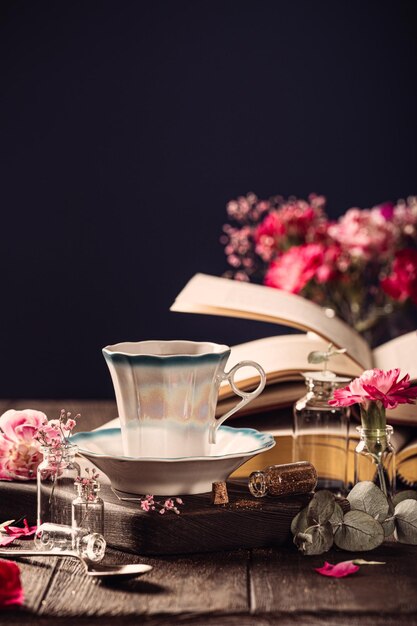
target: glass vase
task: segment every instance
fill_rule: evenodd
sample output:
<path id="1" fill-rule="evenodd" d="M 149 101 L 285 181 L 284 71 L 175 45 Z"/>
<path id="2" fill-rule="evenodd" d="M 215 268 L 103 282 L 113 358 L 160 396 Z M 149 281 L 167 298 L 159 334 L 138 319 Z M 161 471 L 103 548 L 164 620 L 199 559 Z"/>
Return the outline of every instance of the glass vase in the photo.
<path id="1" fill-rule="evenodd" d="M 74 494 L 74 482 L 80 474 L 80 467 L 75 459 L 78 449 L 76 445 L 67 444 L 56 448 L 45 446 L 41 448 L 44 458 L 38 467 L 37 474 L 37 526 L 47 523 L 71 525 L 72 517 L 71 507 Z"/>
<path id="2" fill-rule="evenodd" d="M 387 496 L 392 498 L 395 493 L 396 485 L 396 473 L 395 450 L 390 440 L 394 429 L 390 426 L 383 428 L 369 428 L 357 427 L 360 436 L 360 440 L 355 451 L 355 483 L 366 480 L 374 482 Z"/>
<path id="3" fill-rule="evenodd" d="M 318 477 L 317 488 L 322 489 L 327 489 L 338 495 L 346 495 L 348 488 L 348 458 L 350 407 L 334 407 L 327 404 L 335 389 L 346 385 L 351 379 L 332 376 L 328 373 L 309 372 L 304 374 L 308 391 L 306 395 L 296 402 L 294 406 L 293 445 L 293 462 L 308 461 L 315 467 Z"/>
<path id="4" fill-rule="evenodd" d="M 84 481 L 74 483 L 77 491 L 77 496 L 72 503 L 72 526 L 75 528 L 85 528 L 91 533 L 95 533 L 104 534 L 104 501 L 99 497 L 100 485 L 96 480 L 87 479 Z"/>

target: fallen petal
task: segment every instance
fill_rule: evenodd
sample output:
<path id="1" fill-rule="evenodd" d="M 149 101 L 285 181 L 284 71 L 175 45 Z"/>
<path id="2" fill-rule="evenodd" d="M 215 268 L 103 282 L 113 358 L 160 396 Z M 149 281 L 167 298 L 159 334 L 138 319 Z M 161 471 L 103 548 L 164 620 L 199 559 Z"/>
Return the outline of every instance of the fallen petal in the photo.
<path id="1" fill-rule="evenodd" d="M 324 576 L 334 577 L 339 578 L 347 576 L 356 572 L 360 569 L 359 566 L 354 564 L 353 561 L 344 561 L 346 562 L 341 562 L 335 565 L 333 565 L 327 562 L 324 563 L 323 567 L 319 568 L 315 568 L 315 571 Z"/>

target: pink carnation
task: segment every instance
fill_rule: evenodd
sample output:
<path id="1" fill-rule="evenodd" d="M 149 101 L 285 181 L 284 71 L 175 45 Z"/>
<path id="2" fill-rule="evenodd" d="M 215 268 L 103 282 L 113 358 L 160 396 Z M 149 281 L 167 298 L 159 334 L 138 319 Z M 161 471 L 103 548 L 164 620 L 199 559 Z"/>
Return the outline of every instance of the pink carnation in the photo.
<path id="1" fill-rule="evenodd" d="M 293 199 L 289 200 L 267 215 L 255 231 L 254 235 L 256 252 L 265 261 L 270 261 L 273 257 L 287 246 L 288 240 L 296 245 L 304 243 L 308 240 L 315 239 L 315 232 L 325 220 L 323 209 L 325 202 L 324 197 L 312 195 L 309 198 L 309 203 L 303 200 Z"/>
<path id="2" fill-rule="evenodd" d="M 391 222 L 386 220 L 383 214 L 378 208 L 367 210 L 361 210 L 357 208 L 352 208 L 346 212 L 346 214 L 340 218 L 338 222 L 329 227 L 329 235 L 353 256 L 366 260 L 377 259 L 390 253 L 395 243 L 396 230 Z"/>
<path id="3" fill-rule="evenodd" d="M 35 478 L 37 467 L 43 458 L 40 450 L 40 445 L 34 438 L 47 420 L 46 414 L 30 409 L 20 410 L 7 410 L 0 418 L 0 480 L 26 480 Z"/>
<path id="4" fill-rule="evenodd" d="M 334 245 L 327 247 L 322 244 L 308 244 L 303 246 L 293 247 L 271 263 L 265 277 L 265 285 L 294 293 L 300 293 L 307 284 L 309 280 L 316 278 L 319 283 L 327 282 L 335 277 L 338 272 L 337 265 L 337 261 L 340 255 L 340 250 L 338 246 Z"/>
<path id="5" fill-rule="evenodd" d="M 396 369 L 385 371 L 378 369 L 367 370 L 359 377 L 355 379 L 347 386 L 343 388 L 334 390 L 333 399 L 328 402 L 333 406 L 349 406 L 357 403 L 368 406 L 369 402 L 381 402 L 385 408 L 395 408 L 400 404 L 413 404 L 417 397 L 417 387 L 410 387 L 410 377 L 407 373 L 402 379 L 398 380 L 400 373 L 400 369 Z"/>
<path id="6" fill-rule="evenodd" d="M 417 304 L 417 251 L 413 249 L 403 249 L 396 253 L 391 272 L 389 276 L 381 281 L 381 287 L 392 299 L 403 302 L 410 298 L 413 302 Z"/>

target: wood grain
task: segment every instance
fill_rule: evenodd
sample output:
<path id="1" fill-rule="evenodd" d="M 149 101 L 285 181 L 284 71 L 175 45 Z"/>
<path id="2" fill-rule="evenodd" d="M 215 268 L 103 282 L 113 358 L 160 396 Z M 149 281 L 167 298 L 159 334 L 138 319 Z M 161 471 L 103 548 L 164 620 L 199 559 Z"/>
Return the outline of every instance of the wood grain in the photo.
<path id="1" fill-rule="evenodd" d="M 374 551 L 357 555 L 335 550 L 319 556 L 305 557 L 291 548 L 260 550 L 254 552 L 251 563 L 250 604 L 252 613 L 315 613 L 329 614 L 354 613 L 359 614 L 417 615 L 417 569 L 415 565 L 417 557 L 417 547 L 393 543 L 386 543 Z M 322 566 L 324 561 L 334 563 L 360 556 L 367 560 L 384 561 L 386 565 L 362 567 L 358 573 L 353 576 L 342 579 L 325 578 L 315 573 L 314 568 Z"/>
<path id="2" fill-rule="evenodd" d="M 195 555 L 190 557 L 155 559 L 147 558 L 140 561 L 153 565 L 154 569 L 144 577 L 122 584 L 118 587 L 110 587 L 96 584 L 83 573 L 79 563 L 72 559 L 63 559 L 53 577 L 50 587 L 39 611 L 41 615 L 58 616 L 77 615 L 92 616 L 116 616 L 156 614 L 174 615 L 196 613 L 247 612 L 247 551 L 217 555 Z M 121 562 L 126 563 L 138 561 L 136 556 L 109 551 L 105 558 L 109 562 Z"/>

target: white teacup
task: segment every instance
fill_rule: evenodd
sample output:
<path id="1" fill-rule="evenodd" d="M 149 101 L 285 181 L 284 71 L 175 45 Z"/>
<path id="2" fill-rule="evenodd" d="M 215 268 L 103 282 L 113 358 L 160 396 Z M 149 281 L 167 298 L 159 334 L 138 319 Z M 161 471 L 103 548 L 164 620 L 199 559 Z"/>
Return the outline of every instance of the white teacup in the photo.
<path id="1" fill-rule="evenodd" d="M 105 347 L 103 353 L 111 373 L 121 425 L 124 452 L 126 456 L 140 457 L 170 458 L 204 456 L 209 454 L 210 447 L 216 440 L 216 431 L 225 420 L 260 394 L 264 388 L 266 379 L 264 369 L 254 361 L 243 361 L 234 366 L 229 372 L 225 372 L 225 366 L 230 354 L 230 348 L 225 345 L 187 341 L 144 341 L 140 342 L 125 342 Z M 234 391 L 242 400 L 232 409 L 216 420 L 215 414 L 220 384 L 226 378 Z M 260 375 L 260 383 L 253 392 L 244 392 L 237 387 L 233 379 L 238 368 L 248 366 L 254 367 Z"/>

